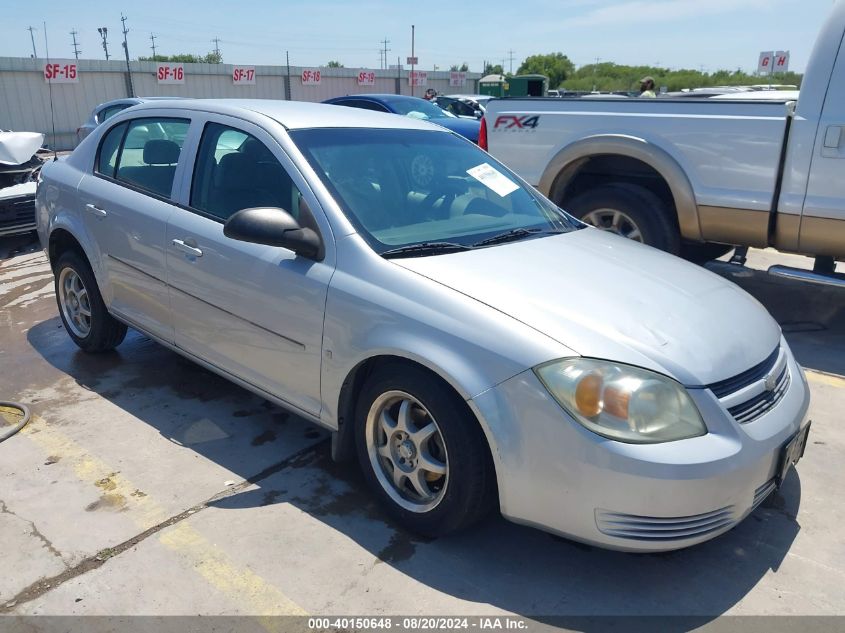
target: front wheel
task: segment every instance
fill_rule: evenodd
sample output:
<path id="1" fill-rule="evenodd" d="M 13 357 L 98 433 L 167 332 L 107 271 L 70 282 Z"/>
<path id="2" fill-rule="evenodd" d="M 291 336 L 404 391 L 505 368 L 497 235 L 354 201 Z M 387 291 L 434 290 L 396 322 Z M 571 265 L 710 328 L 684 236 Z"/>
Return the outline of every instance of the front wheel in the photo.
<path id="1" fill-rule="evenodd" d="M 495 499 L 495 480 L 490 456 L 482 430 L 464 402 L 447 386 L 426 371 L 411 366 L 391 365 L 376 371 L 366 383 L 356 410 L 356 446 L 360 463 L 366 480 L 390 514 L 409 530 L 427 536 L 441 536 L 465 528 L 480 519 L 492 506 Z"/>
<path id="2" fill-rule="evenodd" d="M 594 188 L 580 194 L 563 206 L 567 211 L 581 220 L 598 228 L 654 247 L 674 254 L 678 253 L 680 245 L 679 232 L 671 218 L 666 206 L 660 198 L 644 187 L 626 183 L 611 183 Z"/>
<path id="3" fill-rule="evenodd" d="M 67 251 L 59 257 L 55 267 L 55 292 L 61 319 L 67 332 L 76 345 L 86 352 L 101 352 L 111 350 L 122 342 L 127 332 L 127 327 L 112 317 L 107 311 L 92 271 L 86 260 L 75 251 Z"/>

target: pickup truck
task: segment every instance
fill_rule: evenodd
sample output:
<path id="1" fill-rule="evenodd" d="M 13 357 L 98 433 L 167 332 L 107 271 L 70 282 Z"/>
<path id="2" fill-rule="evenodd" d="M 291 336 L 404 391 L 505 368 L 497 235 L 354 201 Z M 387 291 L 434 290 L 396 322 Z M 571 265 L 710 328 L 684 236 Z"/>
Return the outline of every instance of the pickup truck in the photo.
<path id="1" fill-rule="evenodd" d="M 815 275 L 779 266 L 769 272 L 839 285 L 845 282 L 835 271 L 835 262 L 845 258 L 845 48 L 840 48 L 845 30 L 845 2 L 837 2 L 822 29 L 809 61 L 798 100 L 610 99 L 511 98 L 490 100 L 483 120 L 480 145 L 560 206 L 586 222 L 690 259 L 706 260 L 728 252 L 733 245 L 774 248 L 815 257 Z"/>

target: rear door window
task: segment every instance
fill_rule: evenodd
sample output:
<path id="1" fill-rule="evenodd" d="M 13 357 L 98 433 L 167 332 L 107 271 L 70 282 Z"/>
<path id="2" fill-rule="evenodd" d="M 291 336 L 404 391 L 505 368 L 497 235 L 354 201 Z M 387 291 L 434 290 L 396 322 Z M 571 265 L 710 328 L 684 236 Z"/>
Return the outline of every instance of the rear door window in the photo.
<path id="1" fill-rule="evenodd" d="M 115 171 L 117 162 L 117 158 L 121 143 L 123 139 L 127 124 L 123 123 L 116 126 L 109 131 L 104 137 L 100 145 L 96 169 L 97 173 L 113 178 Z"/>
<path id="2" fill-rule="evenodd" d="M 190 123 L 188 119 L 162 118 L 145 118 L 131 120 L 126 124 L 116 127 L 106 135 L 101 143 L 98 166 L 98 173 L 112 177 L 118 181 L 164 197 L 170 197 L 177 165 Z M 118 129 L 123 130 L 114 163 L 108 158 Z"/>

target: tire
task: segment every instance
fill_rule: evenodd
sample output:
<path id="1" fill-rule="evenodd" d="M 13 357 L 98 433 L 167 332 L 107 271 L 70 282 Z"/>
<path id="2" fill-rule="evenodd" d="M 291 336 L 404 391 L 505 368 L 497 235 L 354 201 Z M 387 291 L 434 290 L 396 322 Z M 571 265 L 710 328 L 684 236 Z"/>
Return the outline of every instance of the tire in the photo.
<path id="1" fill-rule="evenodd" d="M 665 203 L 656 195 L 644 187 L 627 183 L 611 183 L 591 189 L 575 197 L 563 206 L 568 212 L 585 222 L 614 233 L 627 237 L 673 254 L 678 254 L 680 247 L 680 237 L 678 228 Z"/>
<path id="2" fill-rule="evenodd" d="M 685 259 L 694 263 L 703 264 L 718 258 L 726 254 L 735 248 L 733 245 L 729 245 L 716 243 L 682 243 L 680 250 L 680 256 Z"/>
<path id="3" fill-rule="evenodd" d="M 494 506 L 496 499 L 495 473 L 486 439 L 477 421 L 467 406 L 450 387 L 424 369 L 402 364 L 390 364 L 378 368 L 365 383 L 356 406 L 355 429 L 356 450 L 365 479 L 389 514 L 409 531 L 428 537 L 438 537 L 464 529 L 481 519 Z M 430 428 L 432 423 L 435 430 L 423 441 L 413 437 L 411 433 Z M 388 420 L 397 425 L 390 428 L 390 436 L 379 422 L 382 412 L 386 412 Z M 397 470 L 403 473 L 398 488 L 392 473 Z M 425 498 L 412 482 L 415 477 L 423 491 L 430 494 Z M 438 466 L 434 471 L 426 469 L 426 464 Z M 406 402 L 409 415 L 401 415 Z M 407 458 L 403 466 L 398 461 Z"/>
<path id="4" fill-rule="evenodd" d="M 70 250 L 60 256 L 55 267 L 55 291 L 60 317 L 68 334 L 77 346 L 86 352 L 93 353 L 105 352 L 113 349 L 122 342 L 127 332 L 127 327 L 112 317 L 107 311 L 91 268 L 86 259 L 76 251 Z"/>

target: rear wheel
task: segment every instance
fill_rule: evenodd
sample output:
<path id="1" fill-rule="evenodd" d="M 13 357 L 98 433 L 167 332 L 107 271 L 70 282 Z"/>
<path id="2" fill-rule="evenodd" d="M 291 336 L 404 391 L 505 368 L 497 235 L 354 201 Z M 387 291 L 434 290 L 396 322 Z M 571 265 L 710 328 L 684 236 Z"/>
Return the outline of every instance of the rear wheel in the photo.
<path id="1" fill-rule="evenodd" d="M 583 221 L 598 228 L 660 249 L 674 254 L 678 253 L 680 245 L 679 233 L 664 202 L 649 190 L 641 186 L 625 183 L 611 183 L 591 189 L 575 197 L 563 206 L 566 210 Z"/>
<path id="2" fill-rule="evenodd" d="M 77 345 L 86 352 L 101 352 L 111 350 L 122 342 L 127 332 L 127 327 L 112 317 L 106 309 L 93 274 L 87 261 L 75 251 L 67 251 L 59 257 L 55 267 L 55 291 L 60 317 L 68 334 Z"/>
<path id="3" fill-rule="evenodd" d="M 495 499 L 495 482 L 492 464 L 484 435 L 465 403 L 445 384 L 424 370 L 410 366 L 390 365 L 377 370 L 365 385 L 356 410 L 356 446 L 360 463 L 366 480 L 390 514 L 411 531 L 428 536 L 440 536 L 465 528 L 480 519 L 492 506 Z"/>

